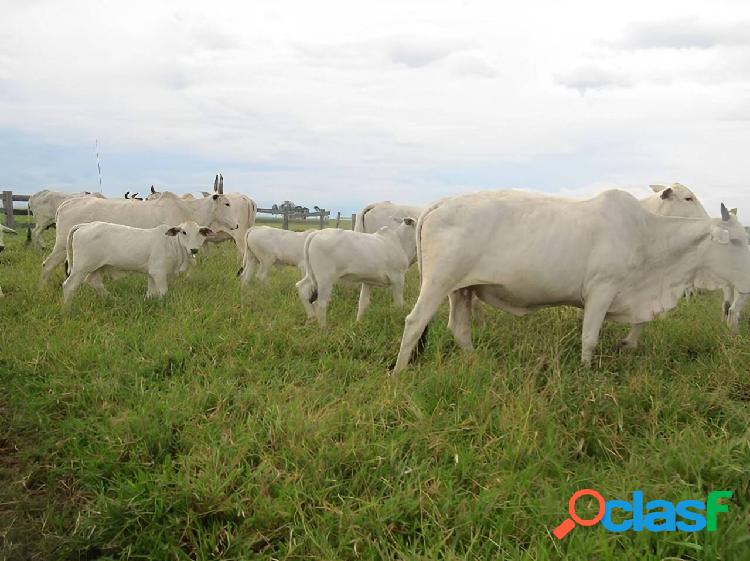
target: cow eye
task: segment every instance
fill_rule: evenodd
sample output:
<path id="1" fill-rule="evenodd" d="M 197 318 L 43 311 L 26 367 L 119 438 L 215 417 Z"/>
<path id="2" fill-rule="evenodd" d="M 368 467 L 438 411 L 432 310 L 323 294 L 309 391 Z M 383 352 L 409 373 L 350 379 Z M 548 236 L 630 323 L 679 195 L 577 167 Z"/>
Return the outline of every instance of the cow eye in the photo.
<path id="1" fill-rule="evenodd" d="M 231 205 L 229 203 L 225 203 L 225 206 L 229 207 Z"/>
<path id="2" fill-rule="evenodd" d="M 186 233 L 184 230 L 180 232 L 183 233 L 181 234 L 186 235 Z"/>
<path id="3" fill-rule="evenodd" d="M 692 197 L 687 197 L 686 196 L 685 201 L 691 202 L 695 199 Z"/>

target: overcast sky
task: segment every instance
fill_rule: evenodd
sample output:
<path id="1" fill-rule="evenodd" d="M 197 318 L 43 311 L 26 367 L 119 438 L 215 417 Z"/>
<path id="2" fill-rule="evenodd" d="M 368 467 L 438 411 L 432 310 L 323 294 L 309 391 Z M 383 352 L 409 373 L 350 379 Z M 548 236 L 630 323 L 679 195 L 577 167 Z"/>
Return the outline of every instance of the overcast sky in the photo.
<path id="1" fill-rule="evenodd" d="M 156 185 L 180 192 L 210 188 L 214 172 L 223 171 L 227 190 L 244 191 L 264 206 L 284 199 L 349 212 L 377 199 L 421 203 L 449 194 L 486 188 L 518 187 L 581 196 L 618 186 L 645 195 L 648 183 L 681 181 L 695 190 L 711 214 L 717 215 L 720 199 L 740 208 L 740 218 L 750 225 L 750 194 L 747 163 L 750 159 L 750 2 L 742 1 L 466 1 L 283 1 L 74 1 L 0 0 L 0 162 L 2 187 L 28 193 L 46 187 L 73 190 L 97 186 L 94 140 L 99 139 L 104 191 L 112 195 Z"/>

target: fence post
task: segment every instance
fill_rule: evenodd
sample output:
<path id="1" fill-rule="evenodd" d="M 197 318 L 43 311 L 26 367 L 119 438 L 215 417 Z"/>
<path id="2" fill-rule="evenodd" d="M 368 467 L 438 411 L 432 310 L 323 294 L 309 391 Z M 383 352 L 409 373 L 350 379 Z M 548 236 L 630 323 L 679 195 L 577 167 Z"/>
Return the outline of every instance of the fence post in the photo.
<path id="1" fill-rule="evenodd" d="M 338 229 L 340 225 L 340 222 L 341 214 L 339 210 L 337 213 L 336 222 L 336 226 L 334 226 Z"/>
<path id="2" fill-rule="evenodd" d="M 12 191 L 7 191 L 3 191 L 3 205 L 5 216 L 5 225 L 9 228 L 14 228 L 15 224 L 14 222 L 13 203 Z"/>
<path id="3" fill-rule="evenodd" d="M 352 214 L 351 217 L 351 229 L 353 230 L 355 229 L 356 219 L 356 214 Z"/>
<path id="4" fill-rule="evenodd" d="M 325 214 L 325 210 L 324 209 L 320 209 L 320 220 L 319 229 L 324 229 Z"/>
<path id="5" fill-rule="evenodd" d="M 288 209 L 285 208 L 283 214 L 283 229 L 285 230 L 289 230 L 289 213 Z"/>

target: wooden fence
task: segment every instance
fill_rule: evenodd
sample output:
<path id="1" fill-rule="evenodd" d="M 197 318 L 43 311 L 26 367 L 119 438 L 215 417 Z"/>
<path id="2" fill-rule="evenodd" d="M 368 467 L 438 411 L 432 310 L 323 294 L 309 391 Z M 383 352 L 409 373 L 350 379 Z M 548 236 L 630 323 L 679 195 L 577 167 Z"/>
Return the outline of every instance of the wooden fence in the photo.
<path id="1" fill-rule="evenodd" d="M 27 208 L 15 208 L 13 202 L 28 202 L 30 196 L 28 195 L 13 194 L 13 191 L 4 190 L 2 193 L 2 211 L 4 215 L 4 225 L 10 228 L 15 228 L 15 216 L 23 215 L 23 216 L 27 215 Z M 30 224 L 28 228 L 32 228 Z"/>
<path id="2" fill-rule="evenodd" d="M 30 195 L 13 194 L 12 191 L 6 190 L 2 192 L 2 212 L 4 216 L 4 225 L 10 228 L 15 228 L 15 216 L 23 215 L 27 215 L 27 208 L 14 208 L 14 202 L 28 202 Z M 310 217 L 319 217 L 319 228 L 323 229 L 330 216 L 330 212 L 324 209 L 314 212 L 308 212 L 301 215 L 287 209 L 281 211 L 278 210 L 258 208 L 257 211 L 260 214 L 282 215 L 282 227 L 288 231 L 289 225 L 290 217 L 300 217 L 303 219 Z M 354 229 L 356 214 L 351 214 L 351 228 Z M 336 226 L 338 229 L 341 219 L 341 213 L 339 212 L 336 219 Z M 32 228 L 33 224 L 30 222 L 27 228 Z"/>

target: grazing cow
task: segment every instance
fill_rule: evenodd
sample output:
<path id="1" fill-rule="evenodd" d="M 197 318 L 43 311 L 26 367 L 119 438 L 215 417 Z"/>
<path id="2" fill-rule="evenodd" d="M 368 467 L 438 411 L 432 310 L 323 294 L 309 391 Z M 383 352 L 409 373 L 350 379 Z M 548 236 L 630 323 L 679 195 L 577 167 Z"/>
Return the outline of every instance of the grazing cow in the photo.
<path id="1" fill-rule="evenodd" d="M 16 231 L 5 226 L 0 223 L 0 252 L 4 251 L 5 247 L 4 238 L 4 233 L 14 234 L 15 236 Z M 0 289 L 0 297 L 4 296 L 1 287 Z"/>
<path id="2" fill-rule="evenodd" d="M 424 341 L 427 325 L 446 296 L 451 300 L 449 327 L 460 347 L 472 349 L 469 304 L 473 293 L 485 302 L 520 316 L 546 306 L 569 305 L 583 307 L 582 363 L 590 364 L 604 318 L 633 325 L 635 329 L 624 343 L 633 347 L 644 323 L 673 308 L 686 289 L 698 280 L 704 284 L 733 285 L 743 297 L 733 312 L 738 314 L 750 290 L 750 253 L 744 229 L 722 204 L 722 219 L 667 217 L 645 211 L 635 198 L 625 192 L 613 190 L 583 201 L 512 191 L 493 191 L 448 198 L 432 204 L 420 217 L 417 232 L 417 257 L 421 273 L 421 288 L 417 303 L 407 317 L 394 373 L 405 368 L 418 341 Z M 730 317 L 730 327 L 736 328 L 736 314 Z"/>
<path id="3" fill-rule="evenodd" d="M 365 233 L 374 233 L 384 226 L 391 226 L 393 219 L 401 220 L 407 217 L 412 217 L 417 218 L 421 213 L 422 209 L 419 207 L 395 204 L 389 201 L 385 201 L 377 203 L 371 203 L 366 206 L 356 215 L 355 220 L 354 231 Z M 363 283 L 360 290 L 359 306 L 366 309 L 369 305 L 371 293 L 371 287 Z"/>
<path id="4" fill-rule="evenodd" d="M 373 234 L 331 228 L 317 231 L 307 237 L 304 247 L 305 277 L 297 283 L 298 292 L 309 319 L 316 316 L 321 327 L 326 326 L 326 310 L 334 284 L 341 279 L 352 282 L 365 283 L 374 286 L 390 286 L 396 307 L 401 307 L 403 303 L 403 291 L 406 272 L 414 257 L 416 249 L 415 234 L 416 220 L 410 216 L 398 221 L 392 220 L 393 227 L 383 227 Z M 369 303 L 360 301 L 356 320 L 361 319 Z"/>
<path id="5" fill-rule="evenodd" d="M 191 261 L 212 231 L 192 221 L 184 222 L 175 227 L 161 225 L 154 228 L 144 229 L 98 221 L 73 226 L 69 232 L 66 246 L 69 275 L 63 284 L 64 304 L 69 304 L 71 298 L 85 280 L 103 296 L 107 294 L 102 282 L 103 274 L 115 272 L 136 272 L 148 275 L 148 289 L 146 297 L 163 297 L 167 292 L 168 284 L 179 274 L 185 271 Z"/>
<path id="6" fill-rule="evenodd" d="M 91 197 L 106 198 L 100 193 L 85 192 L 69 193 L 52 191 L 44 189 L 30 196 L 28 203 L 28 212 L 34 216 L 35 225 L 34 229 L 30 233 L 30 239 L 36 247 L 42 247 L 40 236 L 43 231 L 55 225 L 55 218 L 57 210 L 62 203 L 67 200 L 73 198 Z"/>
<path id="7" fill-rule="evenodd" d="M 55 246 L 43 264 L 41 280 L 41 285 L 45 284 L 53 269 L 64 262 L 68 232 L 74 225 L 88 222 L 99 221 L 125 225 L 141 228 L 150 228 L 165 224 L 177 224 L 188 221 L 193 221 L 199 224 L 219 224 L 230 230 L 238 227 L 228 198 L 220 194 L 215 194 L 211 197 L 197 200 L 182 200 L 170 193 L 165 193 L 157 200 L 147 201 L 137 204 L 121 199 L 98 199 L 86 198 L 72 199 L 63 203 L 58 210 Z"/>
<path id="8" fill-rule="evenodd" d="M 297 266 L 304 274 L 304 245 L 306 238 L 315 231 L 310 229 L 302 232 L 289 231 L 266 226 L 254 226 L 248 230 L 245 241 L 246 247 L 242 268 L 240 272 L 241 285 L 245 286 L 251 279 L 258 266 L 256 278 L 262 282 L 266 281 L 269 270 L 275 264 Z"/>

